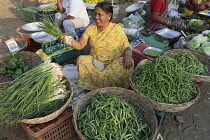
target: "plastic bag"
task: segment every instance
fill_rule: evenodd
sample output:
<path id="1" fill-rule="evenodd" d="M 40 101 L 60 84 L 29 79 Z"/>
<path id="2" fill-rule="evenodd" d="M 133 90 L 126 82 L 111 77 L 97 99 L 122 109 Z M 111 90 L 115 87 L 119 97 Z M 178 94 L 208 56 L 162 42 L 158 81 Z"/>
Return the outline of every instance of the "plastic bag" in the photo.
<path id="1" fill-rule="evenodd" d="M 168 6 L 167 15 L 169 17 L 171 17 L 180 18 L 180 14 L 178 13 L 178 9 L 179 5 L 176 4 L 176 0 L 171 0 L 171 1 Z"/>
<path id="2" fill-rule="evenodd" d="M 122 21 L 125 27 L 125 28 L 132 29 L 138 29 L 145 23 L 144 19 L 140 16 L 138 12 L 136 12 L 135 15 L 132 14 L 127 17 L 123 18 Z"/>

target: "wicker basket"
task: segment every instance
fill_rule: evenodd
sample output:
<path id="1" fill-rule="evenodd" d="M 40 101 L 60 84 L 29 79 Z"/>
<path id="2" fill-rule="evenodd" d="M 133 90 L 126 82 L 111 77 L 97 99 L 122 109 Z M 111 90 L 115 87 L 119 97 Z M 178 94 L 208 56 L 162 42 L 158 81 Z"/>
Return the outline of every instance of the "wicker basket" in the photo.
<path id="1" fill-rule="evenodd" d="M 140 96 L 134 92 L 130 90 L 118 87 L 108 87 L 104 88 L 98 89 L 92 91 L 88 93 L 79 101 L 74 109 L 73 116 L 73 121 L 75 128 L 76 131 L 81 140 L 85 140 L 85 139 L 80 132 L 77 125 L 77 117 L 80 111 L 88 105 L 90 99 L 98 93 L 96 92 L 105 93 L 110 93 L 119 96 L 123 98 L 128 99 L 132 102 L 136 103 L 137 104 L 141 107 L 143 117 L 149 122 L 151 131 L 150 133 L 149 140 L 155 140 L 155 136 L 156 138 L 158 128 L 157 127 L 157 120 L 155 116 L 154 112 L 150 105 L 144 101 L 144 97 Z"/>
<path id="2" fill-rule="evenodd" d="M 22 59 L 25 63 L 25 65 L 29 66 L 29 68 L 32 68 L 42 63 L 42 59 L 35 53 L 27 51 L 22 51 L 18 52 L 18 54 L 21 60 Z M 5 53 L 7 54 L 0 54 L 0 67 L 1 67 L 7 64 L 10 59 L 10 53 Z M 5 76 L 4 76 L 0 74 L 0 87 L 1 87 L 8 82 L 11 82 L 12 80 L 12 78 Z"/>
<path id="3" fill-rule="evenodd" d="M 27 46 L 27 42 L 24 38 L 17 36 L 0 36 L 0 54 L 9 53 L 10 51 L 7 46 L 5 42 L 6 40 L 11 39 L 13 38 L 16 42 L 17 44 L 20 48 L 20 50 L 25 50 Z"/>
<path id="4" fill-rule="evenodd" d="M 129 82 L 132 89 L 134 91 L 140 95 L 140 96 L 144 97 L 145 101 L 146 101 L 151 105 L 154 110 L 165 112 L 179 112 L 184 110 L 188 108 L 192 105 L 196 103 L 200 97 L 200 91 L 198 87 L 197 88 L 197 97 L 193 100 L 192 101 L 180 104 L 173 104 L 161 103 L 148 98 L 143 94 L 140 92 L 139 91 L 134 85 L 132 81 L 132 77 L 135 70 L 134 70 L 130 76 L 129 78 Z"/>
<path id="5" fill-rule="evenodd" d="M 31 119 L 25 119 L 21 121 L 22 123 L 33 124 L 38 124 L 47 122 L 52 120 L 59 116 L 69 105 L 72 100 L 73 96 L 73 88 L 69 79 L 68 80 L 67 85 L 69 88 L 70 93 L 68 98 L 65 104 L 56 111 L 44 117 L 37 118 Z"/>
<path id="6" fill-rule="evenodd" d="M 35 32 L 23 30 L 22 28 L 18 27 L 16 30 L 18 34 L 22 37 L 28 38 L 32 38 L 31 37 L 30 35 Z"/>
<path id="7" fill-rule="evenodd" d="M 168 55 L 176 53 L 190 53 L 194 54 L 199 61 L 205 66 L 209 68 L 210 68 L 210 56 L 207 55 L 203 53 L 201 53 L 197 51 L 190 49 L 174 49 L 170 50 L 164 53 L 163 55 Z M 210 71 L 209 71 L 204 75 L 206 76 L 200 75 L 196 75 L 191 73 L 185 72 L 184 72 L 185 74 L 190 76 L 193 81 L 200 82 L 210 82 Z"/>

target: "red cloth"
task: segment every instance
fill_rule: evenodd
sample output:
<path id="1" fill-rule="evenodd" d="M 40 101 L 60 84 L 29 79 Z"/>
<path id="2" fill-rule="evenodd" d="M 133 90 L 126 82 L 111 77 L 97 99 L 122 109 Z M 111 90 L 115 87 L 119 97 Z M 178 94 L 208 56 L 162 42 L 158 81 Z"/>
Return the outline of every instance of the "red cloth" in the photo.
<path id="1" fill-rule="evenodd" d="M 150 8 L 151 12 L 156 12 L 163 13 L 164 12 L 166 8 L 165 4 L 163 0 L 152 0 L 150 4 L 152 5 L 150 6 L 151 10 Z"/>

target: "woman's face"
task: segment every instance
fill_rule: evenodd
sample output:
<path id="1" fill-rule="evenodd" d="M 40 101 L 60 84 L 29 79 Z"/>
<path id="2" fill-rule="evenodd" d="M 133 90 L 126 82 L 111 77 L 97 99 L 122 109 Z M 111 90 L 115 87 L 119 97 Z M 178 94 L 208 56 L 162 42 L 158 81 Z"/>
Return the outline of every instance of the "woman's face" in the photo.
<path id="1" fill-rule="evenodd" d="M 111 13 L 108 14 L 103 11 L 100 7 L 96 7 L 95 10 L 95 18 L 97 26 L 107 26 L 107 25 L 109 22 L 111 17 Z"/>

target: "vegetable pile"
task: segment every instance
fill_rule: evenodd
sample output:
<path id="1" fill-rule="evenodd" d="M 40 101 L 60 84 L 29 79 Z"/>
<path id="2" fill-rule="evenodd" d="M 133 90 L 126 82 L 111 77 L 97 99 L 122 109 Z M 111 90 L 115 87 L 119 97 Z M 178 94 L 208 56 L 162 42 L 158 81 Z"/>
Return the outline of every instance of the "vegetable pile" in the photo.
<path id="1" fill-rule="evenodd" d="M 144 54 L 156 57 L 160 56 L 162 53 L 163 52 L 153 49 L 146 49 L 144 52 Z"/>
<path id="2" fill-rule="evenodd" d="M 65 81 L 62 82 L 62 72 L 59 66 L 54 63 L 44 63 L 37 66 L 23 74 L 11 82 L 0 89 L 0 122 L 5 124 L 12 125 L 20 122 L 21 120 L 35 118 L 45 116 L 55 111 L 62 105 L 58 105 L 69 93 L 66 88 Z"/>
<path id="3" fill-rule="evenodd" d="M 197 75 L 204 75 L 207 71 L 208 73 L 208 68 L 205 66 L 200 62 L 199 61 L 192 53 L 174 53 L 176 54 L 171 55 L 173 54 L 169 55 L 170 57 L 175 59 L 182 68 L 183 71 Z"/>
<path id="4" fill-rule="evenodd" d="M 181 65 L 177 62 L 177 60 L 169 56 L 161 56 L 151 62 L 148 62 L 143 65 L 142 65 L 135 70 L 132 76 L 132 80 L 134 85 L 139 91 L 139 92 L 143 94 L 148 98 L 158 102 L 172 104 L 180 104 L 185 103 L 191 101 L 196 98 L 197 94 L 196 86 L 195 85 L 189 76 L 183 74 L 183 69 Z"/>
<path id="5" fill-rule="evenodd" d="M 128 100 L 124 99 L 121 98 L 115 95 L 108 93 L 97 93 L 97 95 L 91 98 L 91 99 L 87 107 L 82 110 L 78 115 L 78 127 L 84 137 L 88 140 L 98 139 L 103 140 L 120 140 L 118 139 L 125 140 L 131 139 L 135 140 L 136 139 L 147 140 L 150 133 L 150 129 L 149 125 L 147 121 L 138 117 L 138 113 L 142 113 L 138 106 L 139 110 L 135 110 L 128 104 Z"/>
<path id="6" fill-rule="evenodd" d="M 30 69 L 28 66 L 26 66 L 23 60 L 19 58 L 18 54 L 15 52 L 10 54 L 10 59 L 6 65 L 5 65 L 1 68 L 0 69 L 0 74 L 4 75 L 5 76 L 11 77 L 12 79 L 16 79 L 16 78 L 24 73 Z"/>
<path id="7" fill-rule="evenodd" d="M 47 6 L 40 9 L 42 11 L 52 11 L 57 10 L 57 6 Z"/>

